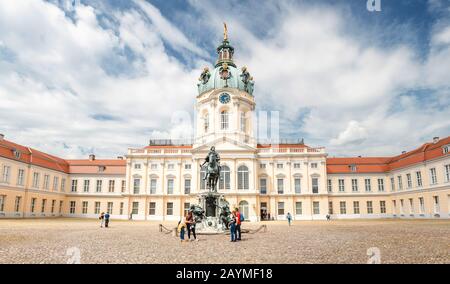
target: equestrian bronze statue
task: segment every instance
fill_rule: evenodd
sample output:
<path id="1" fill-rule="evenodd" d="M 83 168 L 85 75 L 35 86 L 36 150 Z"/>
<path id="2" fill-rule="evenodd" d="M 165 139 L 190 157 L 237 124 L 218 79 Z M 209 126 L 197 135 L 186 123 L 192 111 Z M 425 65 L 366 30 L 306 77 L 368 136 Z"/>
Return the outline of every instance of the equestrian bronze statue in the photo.
<path id="1" fill-rule="evenodd" d="M 200 166 L 202 169 L 207 162 L 207 166 L 205 170 L 206 172 L 205 176 L 202 180 L 207 180 L 207 186 L 209 190 L 213 192 L 217 192 L 217 183 L 220 177 L 220 172 L 221 168 L 220 163 L 220 158 L 219 154 L 215 151 L 215 147 L 213 145 L 205 159 L 205 162 Z"/>

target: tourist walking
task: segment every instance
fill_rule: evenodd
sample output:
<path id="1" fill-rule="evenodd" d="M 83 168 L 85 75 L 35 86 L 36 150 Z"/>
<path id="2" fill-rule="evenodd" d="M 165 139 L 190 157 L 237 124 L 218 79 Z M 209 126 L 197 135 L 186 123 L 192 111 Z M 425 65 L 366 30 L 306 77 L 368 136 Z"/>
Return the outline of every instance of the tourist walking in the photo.
<path id="1" fill-rule="evenodd" d="M 231 219 L 229 223 L 230 233 L 231 238 L 231 242 L 236 242 L 236 219 L 235 212 L 234 210 L 231 214 Z"/>
<path id="2" fill-rule="evenodd" d="M 178 226 L 178 230 L 181 242 L 185 242 L 185 234 L 186 222 L 184 216 L 183 219 L 179 221 Z"/>
<path id="3" fill-rule="evenodd" d="M 241 215 L 238 208 L 235 209 L 236 225 L 236 240 L 241 240 L 241 222 L 243 219 L 243 215 Z"/>
<path id="4" fill-rule="evenodd" d="M 104 216 L 105 222 L 105 228 L 108 228 L 109 227 L 110 215 L 108 211 Z"/>
<path id="5" fill-rule="evenodd" d="M 291 222 L 292 218 L 291 214 L 288 212 L 286 217 L 288 221 L 289 226 L 291 226 Z"/>
<path id="6" fill-rule="evenodd" d="M 102 212 L 99 217 L 99 221 L 100 219 L 101 221 L 100 227 L 103 228 L 104 222 L 104 217 L 105 213 L 103 212 Z"/>
<path id="7" fill-rule="evenodd" d="M 196 236 L 195 227 L 196 224 L 193 212 L 190 209 L 189 211 L 186 218 L 186 227 L 188 235 L 188 238 L 190 241 L 191 237 L 191 232 L 192 232 L 194 239 L 195 242 L 197 240 Z"/>

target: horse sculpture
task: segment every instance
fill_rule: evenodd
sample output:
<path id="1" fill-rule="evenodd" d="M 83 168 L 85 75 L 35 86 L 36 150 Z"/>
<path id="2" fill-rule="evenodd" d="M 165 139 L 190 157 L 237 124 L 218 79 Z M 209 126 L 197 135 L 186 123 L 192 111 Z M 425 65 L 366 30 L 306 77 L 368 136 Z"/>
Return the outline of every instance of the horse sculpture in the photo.
<path id="1" fill-rule="evenodd" d="M 205 211 L 198 205 L 194 205 L 193 203 L 190 207 L 190 211 L 192 211 L 196 223 L 200 223 L 205 217 Z"/>
<path id="2" fill-rule="evenodd" d="M 207 180 L 207 184 L 209 191 L 217 192 L 217 183 L 220 177 L 220 163 L 219 165 L 220 158 L 217 152 L 215 152 L 215 147 L 213 146 L 209 152 L 206 158 L 204 163 L 200 166 L 203 167 L 207 162 L 208 164 L 206 170 L 206 174 L 204 179 Z"/>
<path id="3" fill-rule="evenodd" d="M 231 212 L 228 205 L 226 203 L 225 205 L 220 207 L 221 210 L 220 215 L 220 221 L 221 219 L 223 226 L 224 224 L 225 229 L 228 229 L 229 223 L 231 221 L 230 214 L 231 216 Z"/>

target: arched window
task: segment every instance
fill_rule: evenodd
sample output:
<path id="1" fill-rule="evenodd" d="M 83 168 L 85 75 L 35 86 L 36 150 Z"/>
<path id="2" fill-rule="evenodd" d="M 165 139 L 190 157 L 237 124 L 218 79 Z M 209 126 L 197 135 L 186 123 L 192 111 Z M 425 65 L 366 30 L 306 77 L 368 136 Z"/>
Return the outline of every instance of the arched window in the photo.
<path id="1" fill-rule="evenodd" d="M 224 111 L 221 112 L 221 129 L 224 130 L 228 129 L 229 123 L 229 117 L 228 112 L 224 110 Z"/>
<path id="2" fill-rule="evenodd" d="M 244 219 L 248 219 L 249 217 L 249 205 L 247 201 L 243 200 L 239 203 L 239 210 L 242 215 L 243 213 Z"/>
<path id="3" fill-rule="evenodd" d="M 202 167 L 200 173 L 200 188 L 201 190 L 205 190 L 206 189 L 206 185 L 207 181 L 204 180 L 204 178 L 206 175 L 206 170 L 207 166 L 206 165 Z"/>
<path id="4" fill-rule="evenodd" d="M 209 115 L 207 112 L 204 116 L 204 131 L 206 134 L 209 130 Z"/>
<path id="5" fill-rule="evenodd" d="M 224 165 L 223 165 L 221 169 L 219 184 L 219 189 L 222 190 L 229 190 L 230 188 L 230 169 L 228 166 Z"/>
<path id="6" fill-rule="evenodd" d="M 249 177 L 248 168 L 244 165 L 243 165 L 238 168 L 238 190 L 248 190 L 249 188 Z"/>

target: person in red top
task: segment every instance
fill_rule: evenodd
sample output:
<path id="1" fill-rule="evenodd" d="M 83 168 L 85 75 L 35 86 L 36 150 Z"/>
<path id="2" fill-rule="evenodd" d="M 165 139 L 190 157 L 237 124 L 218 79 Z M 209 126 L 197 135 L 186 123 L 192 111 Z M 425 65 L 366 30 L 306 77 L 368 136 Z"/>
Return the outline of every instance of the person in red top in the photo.
<path id="1" fill-rule="evenodd" d="M 236 240 L 241 240 L 241 213 L 240 213 L 238 208 L 235 209 L 236 215 Z"/>

